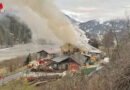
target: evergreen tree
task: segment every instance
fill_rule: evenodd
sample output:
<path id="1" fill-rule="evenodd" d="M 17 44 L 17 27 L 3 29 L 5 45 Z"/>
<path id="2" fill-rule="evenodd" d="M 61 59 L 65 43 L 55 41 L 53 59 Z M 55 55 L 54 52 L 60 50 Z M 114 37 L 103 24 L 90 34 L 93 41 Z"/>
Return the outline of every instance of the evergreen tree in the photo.
<path id="1" fill-rule="evenodd" d="M 29 54 L 26 59 L 24 63 L 24 65 L 28 65 L 29 63 L 30 61 L 31 63 L 31 54 Z"/>

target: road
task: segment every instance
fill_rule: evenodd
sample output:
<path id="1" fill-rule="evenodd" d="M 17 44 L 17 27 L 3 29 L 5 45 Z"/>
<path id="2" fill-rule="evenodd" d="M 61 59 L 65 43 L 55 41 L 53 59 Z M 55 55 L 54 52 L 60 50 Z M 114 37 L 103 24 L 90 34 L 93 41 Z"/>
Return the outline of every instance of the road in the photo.
<path id="1" fill-rule="evenodd" d="M 3 85 L 7 83 L 20 77 L 23 76 L 24 72 L 24 71 L 17 73 L 13 75 L 11 75 L 2 79 L 1 81 L 0 79 L 0 85 Z"/>

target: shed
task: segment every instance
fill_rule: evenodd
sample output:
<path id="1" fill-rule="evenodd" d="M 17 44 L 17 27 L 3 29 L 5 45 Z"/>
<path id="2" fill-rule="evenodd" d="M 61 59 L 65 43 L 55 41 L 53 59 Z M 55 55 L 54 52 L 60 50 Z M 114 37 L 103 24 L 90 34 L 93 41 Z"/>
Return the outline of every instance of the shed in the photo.
<path id="1" fill-rule="evenodd" d="M 39 59 L 46 58 L 48 54 L 46 51 L 42 50 L 38 52 L 37 53 L 37 59 Z"/>

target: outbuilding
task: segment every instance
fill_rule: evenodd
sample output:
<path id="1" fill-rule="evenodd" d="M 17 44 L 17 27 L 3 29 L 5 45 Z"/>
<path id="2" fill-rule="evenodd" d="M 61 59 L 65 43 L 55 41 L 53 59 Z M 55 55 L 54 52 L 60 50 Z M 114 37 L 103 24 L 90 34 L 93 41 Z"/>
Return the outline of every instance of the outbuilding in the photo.
<path id="1" fill-rule="evenodd" d="M 59 56 L 59 55 L 61 52 L 61 50 L 59 49 L 45 49 L 43 50 L 42 50 L 38 52 L 37 53 L 37 59 L 50 58 L 48 59 L 53 58 Z"/>

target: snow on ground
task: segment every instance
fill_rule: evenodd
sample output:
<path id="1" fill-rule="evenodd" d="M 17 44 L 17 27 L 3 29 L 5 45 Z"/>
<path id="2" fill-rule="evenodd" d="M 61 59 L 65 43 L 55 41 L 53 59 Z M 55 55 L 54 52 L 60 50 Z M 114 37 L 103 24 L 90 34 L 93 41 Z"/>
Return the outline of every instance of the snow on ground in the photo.
<path id="1" fill-rule="evenodd" d="M 16 45 L 16 46 L 10 48 L 0 49 L 0 61 L 7 60 L 13 58 L 15 58 L 21 56 L 28 55 L 30 53 L 38 52 L 39 51 L 46 48 L 47 49 L 53 48 L 57 48 L 60 46 L 52 45 L 40 45 L 32 43 L 28 44 L 20 45 Z"/>

